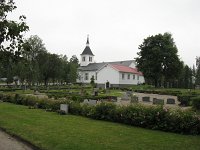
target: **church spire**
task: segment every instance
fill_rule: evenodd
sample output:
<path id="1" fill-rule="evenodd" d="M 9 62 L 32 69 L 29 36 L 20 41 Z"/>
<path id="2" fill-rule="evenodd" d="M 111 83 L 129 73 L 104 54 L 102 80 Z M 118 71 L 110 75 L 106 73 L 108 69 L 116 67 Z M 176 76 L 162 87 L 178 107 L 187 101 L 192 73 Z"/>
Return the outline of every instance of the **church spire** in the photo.
<path id="1" fill-rule="evenodd" d="M 86 46 L 89 46 L 89 35 L 87 35 L 87 39 Z"/>

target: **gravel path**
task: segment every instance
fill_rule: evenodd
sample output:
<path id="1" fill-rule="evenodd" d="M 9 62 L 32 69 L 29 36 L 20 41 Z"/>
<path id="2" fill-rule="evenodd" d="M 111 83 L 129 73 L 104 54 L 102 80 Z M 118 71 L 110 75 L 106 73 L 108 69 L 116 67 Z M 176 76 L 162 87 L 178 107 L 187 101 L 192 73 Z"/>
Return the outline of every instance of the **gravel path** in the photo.
<path id="1" fill-rule="evenodd" d="M 1 129 L 0 131 L 0 150 L 33 150 L 33 149 L 21 142 L 17 140 L 3 131 Z"/>

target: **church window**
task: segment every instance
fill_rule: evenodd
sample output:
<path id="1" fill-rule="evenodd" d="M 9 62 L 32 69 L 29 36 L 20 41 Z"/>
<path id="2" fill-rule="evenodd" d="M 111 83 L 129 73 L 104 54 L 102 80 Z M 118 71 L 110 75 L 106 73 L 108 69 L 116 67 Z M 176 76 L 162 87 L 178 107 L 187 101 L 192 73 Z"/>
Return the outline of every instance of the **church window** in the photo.
<path id="1" fill-rule="evenodd" d="M 89 61 L 92 62 L 92 57 L 89 57 Z"/>
<path id="2" fill-rule="evenodd" d="M 130 79 L 130 74 L 128 74 L 127 79 Z"/>
<path id="3" fill-rule="evenodd" d="M 123 72 L 122 75 L 122 80 L 124 80 L 125 76 Z"/>
<path id="4" fill-rule="evenodd" d="M 85 80 L 88 80 L 88 73 L 85 73 Z"/>
<path id="5" fill-rule="evenodd" d="M 137 77 L 137 80 L 139 80 L 139 74 Z"/>
<path id="6" fill-rule="evenodd" d="M 95 80 L 97 80 L 97 72 L 95 75 Z"/>
<path id="7" fill-rule="evenodd" d="M 82 57 L 82 61 L 85 61 L 85 57 Z"/>
<path id="8" fill-rule="evenodd" d="M 135 80 L 135 74 L 133 74 L 133 80 Z"/>

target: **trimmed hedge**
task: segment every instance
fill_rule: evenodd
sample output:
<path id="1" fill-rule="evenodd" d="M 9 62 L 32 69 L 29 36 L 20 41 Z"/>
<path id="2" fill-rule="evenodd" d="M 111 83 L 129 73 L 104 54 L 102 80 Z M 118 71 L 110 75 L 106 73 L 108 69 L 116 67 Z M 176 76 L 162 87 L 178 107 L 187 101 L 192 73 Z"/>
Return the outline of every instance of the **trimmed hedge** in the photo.
<path id="1" fill-rule="evenodd" d="M 40 99 L 36 97 L 30 96 L 26 96 L 15 94 L 0 94 L 0 99 L 6 102 L 10 102 L 12 103 L 25 105 L 32 106 L 39 108 L 55 111 L 59 110 L 60 104 L 65 103 L 69 104 L 69 111 L 71 114 L 80 115 L 100 120 L 105 120 L 109 121 L 122 123 L 130 125 L 137 126 L 150 129 L 166 131 L 178 133 L 189 134 L 200 134 L 200 116 L 195 115 L 194 112 L 184 110 L 171 110 L 166 108 L 162 106 L 148 106 L 136 104 L 127 106 L 118 106 L 110 102 L 97 104 L 96 106 L 92 106 L 85 104 L 83 105 L 78 102 L 71 101 L 67 100 L 60 100 Z"/>
<path id="2" fill-rule="evenodd" d="M 181 94 L 181 92 L 179 91 L 167 90 L 163 91 L 165 90 L 134 90 L 135 92 L 142 93 L 154 94 L 167 95 L 172 95 L 177 96 Z"/>

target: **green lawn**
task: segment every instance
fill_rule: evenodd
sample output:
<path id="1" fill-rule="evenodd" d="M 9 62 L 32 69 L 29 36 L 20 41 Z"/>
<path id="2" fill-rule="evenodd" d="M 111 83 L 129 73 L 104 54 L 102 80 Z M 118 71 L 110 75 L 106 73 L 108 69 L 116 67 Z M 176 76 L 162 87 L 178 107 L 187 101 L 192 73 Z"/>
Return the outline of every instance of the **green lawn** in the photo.
<path id="1" fill-rule="evenodd" d="M 44 110 L 34 109 L 29 109 L 25 106 L 16 105 L 7 103 L 0 102 L 0 127 L 5 128 L 8 132 L 16 134 L 38 146 L 44 149 L 55 150 L 64 150 L 68 149 L 73 150 L 83 150 L 81 149 L 90 150 L 105 150 L 109 149 L 118 150 L 130 150 L 137 149 L 160 150 L 164 149 L 175 150 L 200 150 L 200 136 L 183 135 L 149 130 L 120 124 L 94 120 L 78 116 L 70 115 L 61 116 L 56 113 L 52 112 L 45 112 Z"/>

